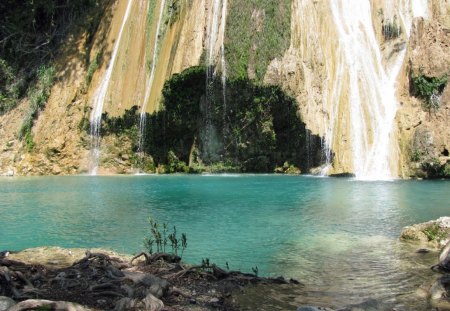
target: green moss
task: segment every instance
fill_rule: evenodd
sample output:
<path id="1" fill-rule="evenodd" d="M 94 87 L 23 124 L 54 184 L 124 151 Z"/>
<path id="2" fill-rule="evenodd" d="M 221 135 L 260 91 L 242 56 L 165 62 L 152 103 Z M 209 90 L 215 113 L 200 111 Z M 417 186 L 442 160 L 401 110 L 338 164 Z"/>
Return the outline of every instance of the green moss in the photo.
<path id="1" fill-rule="evenodd" d="M 0 115 L 16 107 L 19 99 L 22 95 L 24 86 L 24 81 L 17 75 L 17 70 L 12 67 L 6 60 L 0 58 Z"/>
<path id="2" fill-rule="evenodd" d="M 92 79 L 94 72 L 98 69 L 100 62 L 101 58 L 101 54 L 99 51 L 95 56 L 91 63 L 89 65 L 86 78 L 86 86 L 89 86 L 92 80 Z"/>
<path id="3" fill-rule="evenodd" d="M 289 46 L 290 42 L 291 10 L 291 0 L 285 0 L 275 1 L 267 0 L 239 0 L 230 2 L 229 7 L 229 14 L 227 20 L 225 47 L 225 51 L 228 69 L 227 72 L 230 80 L 247 78 L 249 65 L 254 69 L 257 81 L 261 82 L 263 79 L 269 64 L 274 58 L 282 56 Z"/>
<path id="4" fill-rule="evenodd" d="M 432 226 L 423 230 L 429 241 L 439 241 L 444 239 L 447 237 L 447 233 L 446 231 L 441 229 L 438 224 L 436 224 Z"/>
<path id="5" fill-rule="evenodd" d="M 25 139 L 26 145 L 29 152 L 33 149 L 34 145 L 32 136 L 31 131 L 33 126 L 34 120 L 38 116 L 39 110 L 43 109 L 50 95 L 50 91 L 54 81 L 55 75 L 55 70 L 53 66 L 47 66 L 43 65 L 37 70 L 36 81 L 35 85 L 28 90 L 28 96 L 30 108 L 28 113 L 23 122 L 18 135 L 20 139 Z"/>

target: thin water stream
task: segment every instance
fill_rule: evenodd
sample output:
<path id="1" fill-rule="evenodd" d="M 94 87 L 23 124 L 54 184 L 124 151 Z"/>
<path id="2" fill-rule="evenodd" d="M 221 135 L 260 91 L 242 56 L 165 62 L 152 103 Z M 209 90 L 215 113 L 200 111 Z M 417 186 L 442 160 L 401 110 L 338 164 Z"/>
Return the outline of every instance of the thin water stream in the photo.
<path id="1" fill-rule="evenodd" d="M 101 137 L 100 133 L 101 127 L 101 120 L 103 112 L 103 108 L 106 100 L 106 96 L 109 88 L 111 78 L 118 54 L 123 32 L 129 18 L 131 10 L 134 0 L 128 0 L 126 11 L 123 19 L 119 33 L 115 42 L 111 58 L 105 73 L 93 97 L 93 107 L 90 119 L 91 148 L 91 154 L 89 171 L 91 175 L 96 175 L 98 169 L 100 157 L 100 143 Z"/>

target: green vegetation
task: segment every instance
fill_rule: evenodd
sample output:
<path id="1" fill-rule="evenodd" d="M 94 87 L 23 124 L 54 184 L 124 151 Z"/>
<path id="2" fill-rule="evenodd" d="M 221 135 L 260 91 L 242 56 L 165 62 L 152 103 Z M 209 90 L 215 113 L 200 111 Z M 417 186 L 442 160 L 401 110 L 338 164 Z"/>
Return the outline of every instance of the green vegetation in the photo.
<path id="1" fill-rule="evenodd" d="M 420 162 L 423 157 L 423 152 L 422 152 L 418 150 L 414 150 L 410 155 L 410 160 L 414 162 Z"/>
<path id="2" fill-rule="evenodd" d="M 383 22 L 382 27 L 382 32 L 385 40 L 391 40 L 397 38 L 401 35 L 402 31 L 401 27 L 397 23 L 397 16 L 395 15 L 393 19 L 393 21 L 387 20 Z"/>
<path id="3" fill-rule="evenodd" d="M 436 224 L 432 226 L 427 228 L 424 230 L 423 231 L 427 237 L 429 241 L 437 241 L 445 239 L 447 237 L 447 233 L 444 229 L 443 231 L 438 224 Z"/>
<path id="4" fill-rule="evenodd" d="M 25 87 L 23 78 L 17 77 L 17 70 L 13 69 L 5 60 L 0 58 L 0 115 L 7 112 L 12 109 L 16 107 L 19 99 L 22 95 L 24 91 Z"/>
<path id="5" fill-rule="evenodd" d="M 321 159 L 319 150 L 320 138 L 312 135 L 311 140 L 316 149 L 312 150 L 311 163 L 307 161 L 309 151 L 306 145 L 307 130 L 298 115 L 296 102 L 278 87 L 256 85 L 248 79 L 240 79 L 227 82 L 227 104 L 223 106 L 223 101 L 220 78 L 214 80 L 210 99 L 206 99 L 206 72 L 204 67 L 192 67 L 174 76 L 164 84 L 161 110 L 146 117 L 144 153 L 151 156 L 159 173 L 244 172 L 272 172 L 286 162 L 288 163 L 287 171 L 292 172 L 307 171 L 309 166 L 319 166 Z M 119 118 L 109 118 L 105 113 L 102 125 L 104 135 L 114 134 L 121 135 L 139 123 L 138 108 L 134 107 Z"/>
<path id="6" fill-rule="evenodd" d="M 43 109 L 50 95 L 50 91 L 54 81 L 55 75 L 55 71 L 54 67 L 50 66 L 40 66 L 37 71 L 36 83 L 28 92 L 28 97 L 30 105 L 29 111 L 22 124 L 21 128 L 19 132 L 19 138 L 25 140 L 28 152 L 31 152 L 34 146 L 33 139 L 31 131 L 34 121 L 37 117 L 40 110 Z"/>
<path id="7" fill-rule="evenodd" d="M 181 10 L 181 5 L 182 5 L 180 0 L 170 0 L 169 7 L 169 14 L 168 12 L 170 26 L 178 20 L 180 16 Z"/>
<path id="8" fill-rule="evenodd" d="M 19 133 L 19 138 L 25 141 L 27 150 L 31 151 L 34 147 L 33 138 L 31 130 L 35 119 L 41 109 L 43 109 L 50 93 L 50 89 L 54 81 L 55 73 L 54 59 L 69 33 L 76 31 L 87 33 L 87 55 L 89 55 L 89 46 L 101 19 L 107 0 L 82 0 L 78 1 L 48 0 L 19 1 L 11 0 L 1 0 L 0 5 L 1 19 L 0 26 L 0 115 L 16 107 L 19 100 L 27 96 L 30 103 L 30 108 L 25 117 Z M 89 70 L 87 79 L 89 83 L 100 60 L 97 56 Z"/>
<path id="9" fill-rule="evenodd" d="M 262 81 L 266 72 L 267 67 L 274 58 L 282 56 L 289 46 L 290 42 L 291 10 L 291 0 L 285 0 L 275 1 L 267 0 L 240 0 L 229 2 L 229 14 L 227 20 L 225 47 L 225 56 L 227 60 L 227 73 L 231 80 L 248 78 L 248 70 L 254 72 L 257 81 Z"/>
<path id="10" fill-rule="evenodd" d="M 450 163 L 447 163 L 441 164 L 438 158 L 432 158 L 427 160 L 426 160 L 421 163 L 421 170 L 425 173 L 425 177 L 431 179 L 445 178 L 448 179 L 450 178 Z"/>
<path id="11" fill-rule="evenodd" d="M 78 19 L 85 17 L 91 9 L 100 10 L 104 8 L 98 3 L 106 1 L 88 0 L 73 1 L 55 0 L 38 0 L 28 1 L 2 0 L 0 3 L 0 12 L 2 12 L 2 18 L 0 30 L 0 38 L 2 38 L 0 48 L 0 57 L 10 64 L 17 65 L 17 68 L 23 68 L 30 69 L 35 68 L 37 63 L 41 63 L 50 60 L 54 54 L 55 50 L 63 41 L 62 39 L 66 36 Z"/>
<path id="12" fill-rule="evenodd" d="M 181 258 L 184 252 L 187 247 L 187 235 L 183 232 L 180 237 L 178 236 L 176 226 L 173 226 L 173 229 L 171 233 L 169 233 L 169 227 L 167 223 L 160 224 L 150 217 L 149 216 L 148 222 L 150 227 L 149 230 L 149 236 L 144 239 L 144 245 L 147 251 L 151 254 L 153 253 L 153 247 L 157 246 L 156 247 L 156 252 L 166 252 L 166 247 L 170 244 L 171 249 L 171 253 L 178 256 L 180 249 L 181 251 L 180 256 Z"/>
<path id="13" fill-rule="evenodd" d="M 100 64 L 101 57 L 101 53 L 99 52 L 98 52 L 90 64 L 89 63 L 86 79 L 86 86 L 87 88 L 90 84 L 91 83 L 94 72 L 97 70 Z"/>
<path id="14" fill-rule="evenodd" d="M 412 82 L 413 94 L 421 99 L 425 100 L 425 108 L 428 110 L 437 110 L 440 106 L 440 96 L 446 85 L 448 80 L 448 76 L 439 77 L 429 77 L 422 75 L 412 76 Z"/>

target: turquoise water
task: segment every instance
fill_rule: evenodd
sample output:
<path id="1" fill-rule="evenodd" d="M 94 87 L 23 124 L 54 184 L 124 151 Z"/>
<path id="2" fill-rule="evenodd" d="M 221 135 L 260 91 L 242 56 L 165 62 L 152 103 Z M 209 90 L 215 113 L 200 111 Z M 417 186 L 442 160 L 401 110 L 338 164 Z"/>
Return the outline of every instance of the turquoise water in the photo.
<path id="1" fill-rule="evenodd" d="M 445 181 L 419 181 L 363 182 L 347 179 L 262 175 L 228 175 L 224 176 L 180 176 L 60 177 L 0 178 L 0 249 L 18 250 L 35 246 L 50 245 L 66 247 L 102 247 L 128 253 L 140 252 L 147 227 L 146 219 L 151 216 L 159 221 L 176 225 L 179 232 L 187 232 L 188 247 L 184 255 L 185 262 L 199 263 L 203 257 L 224 267 L 227 261 L 230 268 L 248 271 L 257 266 L 261 275 L 284 275 L 297 278 L 307 285 L 309 301 L 324 300 L 335 305 L 357 302 L 366 297 L 392 300 L 404 291 L 411 292 L 424 279 L 418 271 L 428 271 L 428 262 L 414 255 L 414 251 L 397 241 L 402 226 L 450 215 L 450 183 Z"/>

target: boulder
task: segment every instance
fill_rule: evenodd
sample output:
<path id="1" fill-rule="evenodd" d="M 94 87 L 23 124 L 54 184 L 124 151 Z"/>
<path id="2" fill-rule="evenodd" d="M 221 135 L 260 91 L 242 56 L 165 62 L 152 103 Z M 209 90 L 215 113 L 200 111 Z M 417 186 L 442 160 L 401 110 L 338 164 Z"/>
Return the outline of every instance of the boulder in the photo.
<path id="1" fill-rule="evenodd" d="M 437 220 L 421 223 L 410 226 L 404 227 L 401 233 L 400 240 L 414 242 L 431 247 L 436 248 L 440 248 L 444 246 L 448 241 L 450 234 L 450 217 L 442 217 Z"/>
<path id="2" fill-rule="evenodd" d="M 7 310 L 16 304 L 16 302 L 10 298 L 9 297 L 1 296 L 0 297 L 0 311 L 5 311 Z"/>
<path id="3" fill-rule="evenodd" d="M 440 309 L 446 310 L 450 310 L 450 300 L 448 297 L 450 293 L 450 276 L 446 275 L 437 279 L 430 289 L 430 301 L 431 305 Z"/>
<path id="4" fill-rule="evenodd" d="M 449 241 L 445 247 L 444 247 L 439 256 L 439 266 L 442 270 L 450 272 L 450 243 Z"/>
<path id="5" fill-rule="evenodd" d="M 148 294 L 143 300 L 126 298 L 123 298 L 117 302 L 114 311 L 136 310 L 147 311 L 159 311 L 163 309 L 164 305 L 162 301 L 150 294 Z"/>
<path id="6" fill-rule="evenodd" d="M 34 299 L 30 299 L 21 302 L 11 307 L 8 311 L 14 311 L 37 310 L 51 310 L 72 311 L 89 311 L 89 309 L 77 304 L 69 302 L 59 301 L 40 300 Z"/>
<path id="7" fill-rule="evenodd" d="M 146 274 L 138 272 L 131 272 L 127 271 L 123 273 L 125 274 L 124 278 L 132 281 L 133 283 L 143 285 L 146 287 L 150 294 L 154 295 L 156 298 L 160 298 L 164 296 L 167 292 L 170 284 L 165 280 L 157 277 L 150 274 Z"/>

